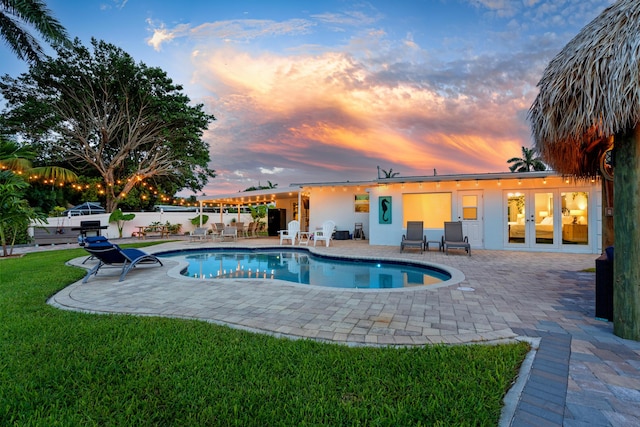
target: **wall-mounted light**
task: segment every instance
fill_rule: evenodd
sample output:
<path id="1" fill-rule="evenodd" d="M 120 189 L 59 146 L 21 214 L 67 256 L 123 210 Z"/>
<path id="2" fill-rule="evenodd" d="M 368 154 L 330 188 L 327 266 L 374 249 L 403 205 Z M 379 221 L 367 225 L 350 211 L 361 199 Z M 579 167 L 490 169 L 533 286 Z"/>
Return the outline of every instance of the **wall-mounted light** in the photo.
<path id="1" fill-rule="evenodd" d="M 518 185 L 521 185 L 522 183 L 521 179 L 518 179 Z"/>
<path id="2" fill-rule="evenodd" d="M 501 181 L 499 178 L 497 184 L 499 186 L 501 186 Z"/>
<path id="3" fill-rule="evenodd" d="M 460 181 L 458 180 L 456 180 L 456 186 L 459 187 L 460 187 Z"/>
<path id="4" fill-rule="evenodd" d="M 547 184 L 547 182 L 546 178 L 547 177 L 543 178 L 543 184 Z"/>
<path id="5" fill-rule="evenodd" d="M 478 187 L 479 185 L 479 180 L 476 179 L 475 182 L 475 186 Z"/>

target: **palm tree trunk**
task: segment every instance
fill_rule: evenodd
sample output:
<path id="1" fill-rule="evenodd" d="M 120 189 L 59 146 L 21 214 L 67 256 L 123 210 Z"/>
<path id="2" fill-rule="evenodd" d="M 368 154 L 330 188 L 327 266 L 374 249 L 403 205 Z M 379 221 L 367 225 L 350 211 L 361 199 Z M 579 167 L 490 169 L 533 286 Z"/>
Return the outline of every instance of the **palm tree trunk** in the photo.
<path id="1" fill-rule="evenodd" d="M 601 181 L 602 185 L 602 247 L 603 249 L 613 245 L 615 241 L 614 228 L 614 220 L 610 213 L 607 212 L 608 208 L 612 208 L 614 205 L 613 182 L 602 177 Z"/>
<path id="2" fill-rule="evenodd" d="M 615 251 L 614 262 L 614 334 L 623 338 L 640 341 L 640 125 L 623 135 L 620 139 L 616 138 L 615 152 L 614 183 L 615 204 L 614 217 Z"/>

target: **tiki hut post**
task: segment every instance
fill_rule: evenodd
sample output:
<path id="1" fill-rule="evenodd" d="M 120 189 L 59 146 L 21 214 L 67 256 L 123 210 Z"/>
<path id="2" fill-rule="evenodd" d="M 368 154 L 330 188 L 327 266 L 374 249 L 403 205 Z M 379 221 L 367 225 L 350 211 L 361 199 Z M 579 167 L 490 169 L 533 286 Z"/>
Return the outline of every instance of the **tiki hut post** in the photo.
<path id="1" fill-rule="evenodd" d="M 623 338 L 640 341 L 640 0 L 618 0 L 579 32 L 549 64 L 538 84 L 540 91 L 529 112 L 535 147 L 545 161 L 556 171 L 576 179 L 590 179 L 601 172 L 601 158 L 613 147 L 614 238 L 615 242 L 614 269 L 614 333 Z"/>

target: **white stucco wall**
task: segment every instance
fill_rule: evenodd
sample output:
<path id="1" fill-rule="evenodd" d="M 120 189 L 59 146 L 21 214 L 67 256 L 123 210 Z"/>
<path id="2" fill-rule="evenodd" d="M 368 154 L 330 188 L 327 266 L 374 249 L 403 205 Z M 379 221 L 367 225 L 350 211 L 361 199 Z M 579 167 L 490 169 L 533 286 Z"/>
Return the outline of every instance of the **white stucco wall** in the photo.
<path id="1" fill-rule="evenodd" d="M 368 240 L 370 234 L 369 227 L 369 213 L 363 213 L 355 212 L 355 194 L 366 194 L 365 189 L 361 187 L 316 187 L 311 189 L 310 194 L 310 203 L 309 230 L 312 231 L 320 227 L 324 221 L 331 220 L 335 222 L 337 230 L 347 230 L 353 234 L 356 222 L 363 223 L 363 228 L 365 236 Z"/>
<path id="2" fill-rule="evenodd" d="M 560 177 L 551 176 L 546 178 L 546 184 L 542 178 L 529 179 L 473 180 L 466 181 L 418 182 L 377 185 L 357 190 L 351 187 L 317 187 L 311 189 L 311 228 L 318 226 L 326 219 L 333 219 L 340 229 L 348 229 L 352 231 L 355 222 L 365 222 L 365 234 L 372 245 L 399 246 L 402 236 L 406 231 L 403 224 L 403 194 L 447 192 L 451 194 L 451 220 L 457 220 L 459 213 L 459 197 L 462 193 L 469 194 L 478 194 L 480 198 L 481 229 L 482 239 L 480 244 L 473 247 L 495 250 L 559 251 L 570 252 L 601 253 L 602 205 L 601 186 L 600 182 L 592 183 L 567 183 Z M 552 245 L 524 246 L 507 243 L 506 210 L 505 202 L 507 192 L 548 192 L 553 194 L 556 212 L 561 212 L 560 197 L 562 193 L 583 191 L 589 194 L 588 214 L 589 222 L 588 245 L 569 245 L 558 242 Z M 366 222 L 357 218 L 353 211 L 354 195 L 367 191 L 370 195 L 370 213 Z M 392 196 L 392 224 L 379 224 L 379 196 Z M 441 239 L 444 228 L 425 228 L 425 234 L 428 240 L 437 241 Z"/>

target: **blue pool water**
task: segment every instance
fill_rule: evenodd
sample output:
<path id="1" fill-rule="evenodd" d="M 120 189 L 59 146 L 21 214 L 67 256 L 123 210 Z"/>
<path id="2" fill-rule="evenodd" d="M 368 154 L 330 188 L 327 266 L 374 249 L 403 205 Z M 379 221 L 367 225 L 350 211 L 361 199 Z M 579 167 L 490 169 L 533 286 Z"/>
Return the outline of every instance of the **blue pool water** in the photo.
<path id="1" fill-rule="evenodd" d="M 379 262 L 370 260 L 340 259 L 315 255 L 304 250 L 248 249 L 206 249 L 165 252 L 157 256 L 187 261 L 188 267 L 181 273 L 185 276 L 200 279 L 235 278 L 248 278 L 277 279 L 296 283 L 338 288 L 386 289 L 431 285 L 451 279 L 450 274 L 438 268 L 398 262 Z"/>

